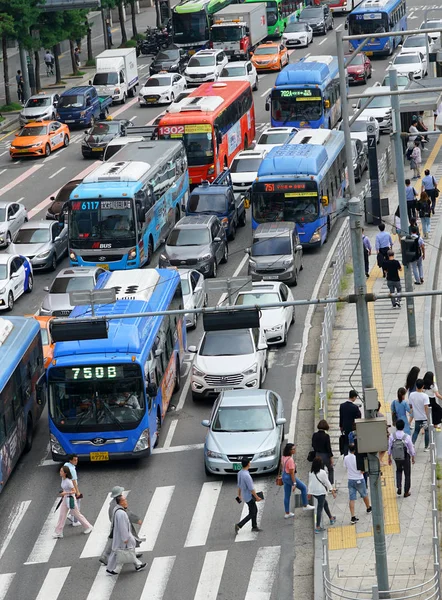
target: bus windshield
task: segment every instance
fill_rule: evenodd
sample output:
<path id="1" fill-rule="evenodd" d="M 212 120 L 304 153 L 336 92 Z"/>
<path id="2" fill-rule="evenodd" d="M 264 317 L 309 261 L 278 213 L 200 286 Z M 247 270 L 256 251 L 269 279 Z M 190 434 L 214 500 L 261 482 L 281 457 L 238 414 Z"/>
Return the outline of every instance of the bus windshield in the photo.
<path id="1" fill-rule="evenodd" d="M 295 121 L 315 121 L 320 119 L 323 113 L 321 90 L 314 90 L 307 88 L 298 88 L 296 89 L 277 89 L 273 91 L 272 98 L 272 118 L 276 121 L 284 123 Z"/>
<path id="2" fill-rule="evenodd" d="M 214 26 L 211 30 L 211 35 L 212 41 L 217 42 L 223 42 L 238 41 L 242 39 L 243 35 L 243 28 L 240 26 Z"/>
<path id="3" fill-rule="evenodd" d="M 369 34 L 384 33 L 389 31 L 387 14 L 383 13 L 367 13 L 361 14 L 349 14 L 349 34 L 352 35 Z"/>
<path id="4" fill-rule="evenodd" d="M 204 10 L 198 12 L 182 14 L 175 12 L 172 13 L 172 26 L 174 42 L 178 44 L 183 43 L 200 42 L 209 39 L 209 33 L 207 16 Z"/>
<path id="5" fill-rule="evenodd" d="M 127 429 L 136 426 L 140 421 L 145 411 L 142 373 L 138 365 L 132 364 L 97 365 L 72 367 L 56 367 L 49 371 L 50 414 L 55 424 L 60 431 L 98 431 Z"/>
<path id="6" fill-rule="evenodd" d="M 103 240 L 122 240 L 126 243 L 135 244 L 135 239 L 134 218 L 132 204 L 130 200 L 89 200 L 71 201 L 70 206 L 70 211 L 69 232 L 71 240 L 84 240 L 89 238 Z"/>
<path id="7" fill-rule="evenodd" d="M 319 216 L 319 207 L 317 183 L 314 181 L 305 182 L 305 192 L 268 192 L 264 191 L 266 185 L 258 183 L 253 186 L 252 191 L 252 202 L 254 219 L 258 222 L 293 221 L 299 224 L 314 222 Z M 304 183 L 297 180 L 296 184 L 304 185 Z M 279 185 L 275 183 L 275 190 Z"/>
<path id="8" fill-rule="evenodd" d="M 205 132 L 201 133 L 185 133 L 181 135 L 169 134 L 162 134 L 161 139 L 175 139 L 179 138 L 183 141 L 186 151 L 189 166 L 198 166 L 212 164 L 214 157 L 213 141 L 212 140 L 212 132 Z"/>

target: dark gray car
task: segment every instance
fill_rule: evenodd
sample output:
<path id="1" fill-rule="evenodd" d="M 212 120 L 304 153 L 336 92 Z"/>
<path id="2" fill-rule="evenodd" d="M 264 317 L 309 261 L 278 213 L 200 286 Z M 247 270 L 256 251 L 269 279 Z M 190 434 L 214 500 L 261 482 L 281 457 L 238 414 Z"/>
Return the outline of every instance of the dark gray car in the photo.
<path id="1" fill-rule="evenodd" d="M 332 30 L 334 27 L 334 22 L 332 14 L 328 6 L 326 5 L 322 5 L 318 6 L 312 6 L 304 8 L 301 12 L 298 20 L 299 22 L 308 24 L 312 29 L 314 34 L 319 34 L 326 35 L 327 30 Z"/>
<path id="2" fill-rule="evenodd" d="M 168 236 L 164 250 L 160 255 L 159 262 L 160 269 L 171 266 L 183 268 L 192 267 L 200 272 L 206 277 L 216 277 L 218 264 L 228 262 L 228 247 L 226 234 L 224 228 L 216 216 L 189 216 L 181 219 Z"/>

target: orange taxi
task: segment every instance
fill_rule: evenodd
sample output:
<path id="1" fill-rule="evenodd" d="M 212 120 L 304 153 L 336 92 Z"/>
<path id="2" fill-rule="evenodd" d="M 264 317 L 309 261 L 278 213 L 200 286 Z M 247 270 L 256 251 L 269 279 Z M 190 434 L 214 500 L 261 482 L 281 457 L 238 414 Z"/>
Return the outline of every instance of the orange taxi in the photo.
<path id="1" fill-rule="evenodd" d="M 70 139 L 70 135 L 68 126 L 57 121 L 36 121 L 27 124 L 17 133 L 10 146 L 10 155 L 13 160 L 25 156 L 49 156 L 54 149 L 68 146 Z"/>
<path id="2" fill-rule="evenodd" d="M 46 370 L 52 360 L 54 351 L 54 344 L 51 338 L 49 327 L 49 322 L 55 317 L 49 316 L 45 316 L 25 315 L 29 317 L 32 317 L 37 320 L 40 326 L 43 347 L 44 363 Z"/>
<path id="3" fill-rule="evenodd" d="M 251 59 L 252 62 L 257 70 L 275 70 L 280 71 L 283 67 L 289 63 L 289 57 L 287 48 L 283 42 L 276 41 L 260 44 L 255 50 Z"/>

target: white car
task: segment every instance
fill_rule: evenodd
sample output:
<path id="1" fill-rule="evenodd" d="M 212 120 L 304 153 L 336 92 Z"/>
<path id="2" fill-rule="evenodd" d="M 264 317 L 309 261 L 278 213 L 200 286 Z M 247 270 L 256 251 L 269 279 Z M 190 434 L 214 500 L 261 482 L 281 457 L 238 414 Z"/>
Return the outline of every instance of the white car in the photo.
<path id="1" fill-rule="evenodd" d="M 430 53 L 434 52 L 434 48 L 435 44 L 429 34 L 422 33 L 418 35 L 411 35 L 406 37 L 401 47 L 400 54 L 419 52 L 425 56 L 426 54 L 426 36 L 428 40 L 428 47 Z"/>
<path id="2" fill-rule="evenodd" d="M 24 293 L 30 293 L 33 288 L 33 274 L 31 262 L 26 257 L 16 254 L 0 254 L 0 310 L 12 310 L 15 301 Z"/>
<path id="3" fill-rule="evenodd" d="M 193 400 L 198 401 L 205 398 L 213 398 L 221 391 L 237 389 L 259 389 L 264 382 L 268 368 L 267 345 L 264 332 L 260 329 L 248 329 L 240 329 L 205 332 L 198 349 L 194 346 L 189 346 L 187 351 L 196 353 L 191 372 L 191 387 Z"/>
<path id="4" fill-rule="evenodd" d="M 182 75 L 174 73 L 163 73 L 149 77 L 144 85 L 140 90 L 138 98 L 138 102 L 140 106 L 144 106 L 158 104 L 169 104 L 173 102 L 175 98 L 187 88 L 186 80 Z"/>
<path id="5" fill-rule="evenodd" d="M 233 160 L 230 168 L 230 172 L 234 191 L 239 192 L 244 191 L 251 187 L 252 183 L 256 178 L 259 167 L 263 159 L 266 154 L 266 150 L 254 150 L 245 150 L 238 153 Z"/>
<path id="6" fill-rule="evenodd" d="M 252 148 L 256 151 L 260 151 L 264 150 L 268 152 L 273 148 L 282 145 L 287 142 L 298 132 L 298 128 L 288 127 L 269 127 L 261 133 L 259 138 Z"/>
<path id="7" fill-rule="evenodd" d="M 407 75 L 411 73 L 414 79 L 422 79 L 427 73 L 427 61 L 425 55 L 420 52 L 400 52 L 390 64 L 396 69 L 398 74 L 403 74 Z"/>
<path id="8" fill-rule="evenodd" d="M 392 124 L 392 113 L 390 96 L 377 96 L 378 92 L 390 91 L 390 87 L 380 86 L 379 85 L 366 88 L 363 92 L 365 96 L 373 98 L 368 105 L 359 116 L 360 119 L 368 119 L 371 117 L 375 118 L 378 122 L 381 133 L 389 134 L 391 132 Z M 357 104 L 353 105 L 355 111 L 357 110 L 367 102 L 367 98 L 363 97 L 359 99 Z"/>
<path id="9" fill-rule="evenodd" d="M 398 90 L 406 88 L 409 82 L 408 76 L 404 75 L 397 75 L 397 82 Z M 381 84 L 381 86 L 391 87 L 390 86 L 390 76 L 387 70 L 387 76 L 386 74 Z"/>
<path id="10" fill-rule="evenodd" d="M 208 302 L 208 298 L 204 276 L 196 270 L 184 269 L 180 269 L 178 270 L 181 280 L 181 286 L 184 305 L 184 309 L 193 309 L 207 306 Z M 198 317 L 198 313 L 186 313 L 185 316 L 186 328 L 195 328 L 197 323 Z"/>
<path id="11" fill-rule="evenodd" d="M 0 247 L 6 247 L 11 243 L 13 238 L 24 223 L 28 220 L 26 207 L 22 204 L 18 202 L 9 202 L 0 200 Z"/>
<path id="12" fill-rule="evenodd" d="M 228 58 L 223 50 L 200 50 L 193 55 L 190 59 L 185 70 L 184 75 L 188 85 L 199 85 L 205 82 L 216 81 L 219 77 L 222 71 L 228 62 Z"/>
<path id="13" fill-rule="evenodd" d="M 229 62 L 222 70 L 218 81 L 248 81 L 254 91 L 258 90 L 258 75 L 255 66 L 249 61 L 239 61 L 235 62 Z"/>
<path id="14" fill-rule="evenodd" d="M 350 127 L 351 137 L 354 140 L 359 139 L 367 148 L 367 122 L 371 123 L 375 127 L 375 131 L 376 143 L 378 144 L 380 140 L 380 130 L 378 121 L 373 117 L 367 118 L 357 118 Z M 343 130 L 342 123 L 339 129 Z"/>
<path id="15" fill-rule="evenodd" d="M 313 42 L 313 31 L 311 27 L 306 23 L 292 22 L 287 24 L 283 34 L 283 40 L 287 48 L 294 47 L 306 47 Z"/>
<path id="16" fill-rule="evenodd" d="M 295 310 L 294 306 L 286 306 L 288 307 L 263 308 L 261 313 L 260 322 L 260 326 L 264 331 L 268 345 L 280 344 L 284 347 L 287 343 L 288 332 L 290 327 L 295 322 Z M 252 286 L 252 290 L 239 292 L 233 304 L 243 306 L 261 306 L 259 305 L 275 302 L 290 302 L 294 300 L 292 293 L 288 287 L 282 282 L 269 282 L 253 282 Z"/>
<path id="17" fill-rule="evenodd" d="M 438 19 L 431 19 L 433 20 L 429 20 L 422 22 L 419 28 L 421 30 L 425 29 L 442 28 L 442 20 Z M 428 34 L 432 39 L 434 41 L 440 39 L 440 32 L 429 32 Z"/>

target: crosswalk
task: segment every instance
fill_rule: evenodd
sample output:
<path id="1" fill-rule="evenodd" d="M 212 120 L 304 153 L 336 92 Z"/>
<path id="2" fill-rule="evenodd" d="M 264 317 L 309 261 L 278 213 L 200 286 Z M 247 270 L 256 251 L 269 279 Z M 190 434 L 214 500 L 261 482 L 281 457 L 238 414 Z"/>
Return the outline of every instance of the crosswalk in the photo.
<path id="1" fill-rule="evenodd" d="M 179 516 L 187 532 L 183 537 L 177 534 L 176 539 L 161 538 L 161 534 L 176 516 L 176 502 L 183 492 L 172 485 L 156 486 L 145 511 L 139 536 L 145 538 L 139 549 L 149 565 L 137 578 L 141 577 L 136 597 L 131 593 L 131 600 L 173 600 L 176 594 L 167 591 L 170 585 L 174 591 L 182 573 L 188 572 L 190 559 L 194 589 L 182 594 L 182 600 L 216 600 L 223 591 L 223 585 L 230 582 L 233 576 L 230 571 L 238 561 L 238 556 L 250 556 L 248 571 L 243 573 L 248 589 L 240 596 L 236 596 L 234 600 L 274 600 L 274 584 L 280 560 L 281 549 L 279 545 L 258 545 L 260 533 L 252 532 L 249 524 L 239 531 L 233 541 L 250 544 L 238 546 L 230 543 L 233 539 L 233 524 L 248 513 L 245 503 L 240 507 L 232 502 L 235 487 L 222 481 L 202 482 L 193 507 Z M 19 502 L 8 519 L 9 525 L 0 546 L 0 557 L 8 553 L 8 548 L 13 547 L 15 534 L 21 536 L 29 529 L 27 558 L 22 567 L 15 572 L 0 573 L 0 600 L 16 600 L 17 588 L 31 572 L 32 566 L 37 566 L 42 575 L 37 585 L 33 584 L 33 594 L 28 600 L 59 600 L 70 598 L 68 591 L 74 580 L 80 576 L 85 583 L 82 566 L 88 565 L 88 588 L 81 600 L 113 600 L 127 585 L 125 577 L 132 567 L 127 567 L 117 576 L 109 576 L 98 560 L 106 543 L 109 532 L 108 508 L 111 498 L 108 493 L 104 498 L 94 518 L 92 506 L 84 507 L 85 514 L 94 525 L 94 531 L 87 536 L 81 535 L 82 528 L 72 529 L 66 524 L 64 539 L 54 539 L 53 535 L 58 516 L 58 498 L 50 508 L 47 516 L 43 515 L 40 531 L 28 528 L 32 512 L 32 500 Z M 259 485 L 265 499 L 270 492 L 270 480 L 260 479 Z M 265 500 L 259 503 L 258 522 L 260 526 L 265 510 Z M 57 560 L 61 551 L 69 557 L 61 563 Z M 76 552 L 69 552 L 71 543 Z M 165 545 L 171 552 L 164 552 Z M 230 504 L 226 510 L 227 500 Z"/>

